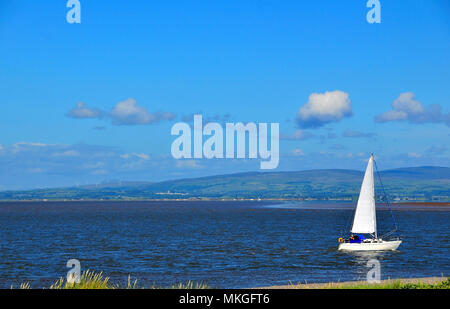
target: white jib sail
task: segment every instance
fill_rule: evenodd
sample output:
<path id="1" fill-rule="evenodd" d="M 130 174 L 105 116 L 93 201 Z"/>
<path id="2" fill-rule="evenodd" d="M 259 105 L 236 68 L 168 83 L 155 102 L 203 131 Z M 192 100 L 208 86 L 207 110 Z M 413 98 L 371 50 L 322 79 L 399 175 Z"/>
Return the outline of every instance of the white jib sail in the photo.
<path id="1" fill-rule="evenodd" d="M 364 177 L 355 213 L 354 219 L 351 231 L 353 233 L 376 233 L 376 215 L 374 195 L 374 185 L 373 162 L 373 156 L 370 156 L 368 164 Z"/>

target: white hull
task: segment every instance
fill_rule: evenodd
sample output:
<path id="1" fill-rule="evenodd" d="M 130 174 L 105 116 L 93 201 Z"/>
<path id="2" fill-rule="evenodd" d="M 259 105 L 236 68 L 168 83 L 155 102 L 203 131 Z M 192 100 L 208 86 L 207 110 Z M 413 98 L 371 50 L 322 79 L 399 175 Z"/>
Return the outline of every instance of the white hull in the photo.
<path id="1" fill-rule="evenodd" d="M 400 240 L 397 240 L 393 241 L 387 241 L 373 242 L 351 243 L 341 243 L 339 246 L 338 250 L 343 251 L 374 251 L 391 250 L 395 250 L 398 248 L 402 241 Z"/>

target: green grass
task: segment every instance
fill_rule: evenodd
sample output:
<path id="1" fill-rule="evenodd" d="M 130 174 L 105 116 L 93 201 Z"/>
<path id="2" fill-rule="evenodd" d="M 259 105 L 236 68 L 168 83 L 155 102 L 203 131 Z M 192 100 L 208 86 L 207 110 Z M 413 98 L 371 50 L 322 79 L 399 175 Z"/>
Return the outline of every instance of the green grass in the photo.
<path id="1" fill-rule="evenodd" d="M 339 287 L 337 288 L 352 289 L 450 289 L 450 278 L 447 278 L 447 280 L 441 282 L 435 283 L 424 283 L 420 282 L 410 283 L 402 283 L 399 279 L 392 282 L 381 283 L 377 284 L 361 284 L 351 285 L 347 287 Z"/>
<path id="2" fill-rule="evenodd" d="M 120 284 L 111 282 L 110 277 L 104 276 L 102 272 L 98 273 L 88 270 L 81 273 L 81 279 L 79 283 L 69 283 L 65 278 L 61 278 L 49 287 L 49 289 L 207 289 L 211 287 L 203 283 L 199 283 L 190 281 L 182 283 L 177 283 L 166 287 L 153 285 L 148 287 L 138 285 L 137 279 L 132 281 L 129 275 L 127 285 L 120 285 Z M 21 284 L 19 288 L 22 289 L 30 289 L 31 285 L 27 282 Z"/>
<path id="3" fill-rule="evenodd" d="M 310 289 L 314 288 L 325 289 L 450 289 L 450 278 L 446 278 L 448 279 L 439 282 L 433 283 L 424 283 L 419 281 L 410 283 L 406 283 L 399 280 L 390 280 L 384 281 L 380 283 L 352 282 L 340 283 L 331 283 L 320 285 L 297 284 L 297 285 L 292 284 L 288 287 L 295 289 Z"/>

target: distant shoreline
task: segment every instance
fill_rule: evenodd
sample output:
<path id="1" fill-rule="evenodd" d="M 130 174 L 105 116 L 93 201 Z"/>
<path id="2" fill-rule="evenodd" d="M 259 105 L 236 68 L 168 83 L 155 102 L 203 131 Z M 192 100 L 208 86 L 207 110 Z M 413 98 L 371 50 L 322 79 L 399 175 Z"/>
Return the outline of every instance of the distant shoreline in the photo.
<path id="1" fill-rule="evenodd" d="M 306 199 L 302 200 L 296 199 L 244 199 L 246 198 L 238 199 L 225 199 L 203 198 L 190 198 L 188 199 L 44 199 L 22 200 L 0 200 L 0 203 L 10 203 L 25 202 L 29 203 L 36 202 L 50 202 L 48 203 L 57 202 L 68 202 L 66 203 L 74 202 L 78 203 L 87 202 L 100 202 L 104 203 L 113 202 L 259 202 L 263 203 L 276 202 L 340 202 L 355 203 L 357 202 L 347 199 L 340 200 L 336 199 L 329 200 L 313 199 Z M 389 203 L 392 205 L 399 206 L 425 206 L 450 207 L 450 201 L 403 201 L 397 202 L 398 201 Z"/>
<path id="2" fill-rule="evenodd" d="M 42 184 L 42 188 L 26 189 L 12 189 L 0 191 L 0 201 L 37 200 L 41 201 L 52 200 L 64 201 L 85 200 L 111 200 L 130 201 L 134 200 L 149 201 L 179 201 L 202 200 L 215 201 L 220 200 L 237 201 L 288 201 L 311 200 L 320 201 L 327 200 L 356 202 L 359 195 L 363 176 L 363 171 L 337 169 L 317 170 L 273 172 L 248 172 L 169 180 L 158 182 L 120 181 L 79 186 L 59 187 L 52 187 Z M 450 177 L 450 167 L 411 167 L 380 171 L 384 188 L 392 202 L 450 202 L 449 181 Z M 383 192 L 379 191 L 376 197 L 379 202 Z"/>

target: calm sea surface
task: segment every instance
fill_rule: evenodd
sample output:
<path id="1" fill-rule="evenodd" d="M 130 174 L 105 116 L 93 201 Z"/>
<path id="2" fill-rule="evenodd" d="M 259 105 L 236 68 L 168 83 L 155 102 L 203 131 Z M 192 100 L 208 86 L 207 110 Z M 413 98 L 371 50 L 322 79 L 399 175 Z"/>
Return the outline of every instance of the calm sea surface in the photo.
<path id="1" fill-rule="evenodd" d="M 362 253 L 342 253 L 337 251 L 337 240 L 341 233 L 349 229 L 354 205 L 350 203 L 316 202 L 292 203 L 242 202 L 12 202 L 0 204 L 0 288 L 9 288 L 29 281 L 34 288 L 46 287 L 67 274 L 66 262 L 74 258 L 80 260 L 82 270 L 102 271 L 115 282 L 126 284 L 129 275 L 141 285 L 167 286 L 179 282 L 192 281 L 203 282 L 217 288 L 241 288 L 305 282 L 321 282 L 366 279 L 368 260 L 375 258 L 381 262 L 381 279 L 450 275 L 450 235 L 449 231 L 450 207 L 395 206 L 394 214 L 400 228 L 404 242 L 396 252 Z M 392 218 L 387 210 L 378 210 L 380 235 L 393 227 Z"/>

